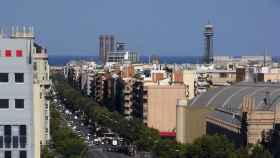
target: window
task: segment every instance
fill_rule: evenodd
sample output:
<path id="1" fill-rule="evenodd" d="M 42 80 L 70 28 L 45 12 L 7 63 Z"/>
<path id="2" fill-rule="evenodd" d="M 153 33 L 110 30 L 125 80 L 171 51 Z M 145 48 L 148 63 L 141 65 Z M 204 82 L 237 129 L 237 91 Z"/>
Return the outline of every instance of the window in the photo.
<path id="1" fill-rule="evenodd" d="M 20 151 L 20 155 L 19 158 L 27 158 L 27 152 L 25 151 Z"/>
<path id="2" fill-rule="evenodd" d="M 11 146 L 11 126 L 9 125 L 5 125 L 4 128 L 4 140 L 5 146 L 6 148 L 10 148 Z"/>
<path id="3" fill-rule="evenodd" d="M 37 63 L 35 62 L 34 61 L 33 66 L 34 71 L 37 71 Z"/>
<path id="4" fill-rule="evenodd" d="M 20 128 L 20 146 L 21 148 L 25 148 L 26 146 L 26 125 L 21 125 Z"/>
<path id="5" fill-rule="evenodd" d="M 24 73 L 15 73 L 15 82 L 18 83 L 23 83 L 24 81 Z"/>
<path id="6" fill-rule="evenodd" d="M 11 151 L 5 151 L 5 158 L 11 158 Z"/>
<path id="7" fill-rule="evenodd" d="M 0 82 L 8 82 L 9 78 L 9 74 L 7 73 L 0 73 Z"/>
<path id="8" fill-rule="evenodd" d="M 18 138 L 19 140 L 18 136 L 13 136 L 13 148 L 18 148 Z"/>
<path id="9" fill-rule="evenodd" d="M 3 148 L 3 138 L 4 140 L 3 136 L 0 136 L 0 148 Z"/>
<path id="10" fill-rule="evenodd" d="M 47 62 L 45 62 L 44 67 L 45 67 L 45 71 L 47 71 Z"/>
<path id="11" fill-rule="evenodd" d="M 0 99 L 0 109 L 5 109 L 9 108 L 9 99 Z"/>
<path id="12" fill-rule="evenodd" d="M 15 99 L 15 108 L 18 109 L 23 109 L 24 107 L 24 99 Z"/>
<path id="13" fill-rule="evenodd" d="M 220 78 L 227 78 L 227 73 L 220 73 Z"/>

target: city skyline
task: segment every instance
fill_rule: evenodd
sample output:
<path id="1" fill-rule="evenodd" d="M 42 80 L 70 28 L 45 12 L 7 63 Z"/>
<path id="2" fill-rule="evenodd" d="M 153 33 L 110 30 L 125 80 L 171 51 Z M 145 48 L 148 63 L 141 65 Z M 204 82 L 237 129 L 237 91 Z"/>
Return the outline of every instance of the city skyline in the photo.
<path id="1" fill-rule="evenodd" d="M 156 0 L 151 2 L 147 0 L 141 1 L 131 1 L 127 0 L 119 1 L 107 0 L 94 2 L 87 0 L 83 2 L 71 2 L 64 0 L 58 1 L 50 0 L 46 2 L 39 2 L 34 0 L 16 1 L 8 1 L 4 0 L 2 5 L 6 6 L 0 12 L 3 16 L 9 12 L 9 16 L 1 18 L 3 28 L 10 28 L 13 26 L 32 25 L 35 29 L 37 40 L 47 46 L 50 55 L 87 55 L 98 56 L 98 38 L 100 34 L 113 34 L 120 39 L 129 44 L 129 48 L 137 51 L 142 55 L 148 55 L 157 54 L 161 56 L 175 55 L 176 56 L 202 56 L 204 51 L 203 44 L 203 26 L 210 20 L 214 27 L 215 34 L 214 41 L 214 55 L 263 55 L 265 49 L 272 55 L 276 56 L 280 47 L 277 42 L 278 38 L 277 31 L 280 25 L 280 22 L 277 21 L 280 4 L 277 0 L 259 1 L 252 2 L 251 0 L 241 1 L 241 0 L 228 2 L 214 1 L 205 2 L 201 0 L 197 1 L 181 1 L 173 2 Z"/>

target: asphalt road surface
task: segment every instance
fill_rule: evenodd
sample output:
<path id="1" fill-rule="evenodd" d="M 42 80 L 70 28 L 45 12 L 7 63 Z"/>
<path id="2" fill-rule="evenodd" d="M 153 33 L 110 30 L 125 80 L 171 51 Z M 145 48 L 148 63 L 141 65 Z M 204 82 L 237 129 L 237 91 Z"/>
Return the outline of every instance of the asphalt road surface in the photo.
<path id="1" fill-rule="evenodd" d="M 88 151 L 88 158 L 133 158 L 126 155 L 118 153 L 104 151 L 103 152 L 101 148 L 96 148 L 98 149 L 92 149 Z"/>

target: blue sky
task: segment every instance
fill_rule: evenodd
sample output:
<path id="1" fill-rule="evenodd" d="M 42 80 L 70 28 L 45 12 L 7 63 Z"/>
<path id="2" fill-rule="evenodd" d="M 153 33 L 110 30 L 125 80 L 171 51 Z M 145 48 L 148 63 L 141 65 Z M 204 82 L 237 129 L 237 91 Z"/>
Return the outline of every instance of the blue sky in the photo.
<path id="1" fill-rule="evenodd" d="M 214 53 L 220 55 L 261 55 L 266 48 L 272 55 L 279 55 L 280 45 L 280 0 L 162 0 L 1 0 L 0 18 L 2 27 L 8 28 L 14 25 L 33 25 L 35 28 L 37 40 L 48 48 L 49 54 L 54 55 L 97 55 L 98 49 L 98 36 L 103 33 L 107 33 L 114 34 L 117 39 L 128 43 L 128 47 L 139 52 L 143 55 L 155 54 L 162 55 L 175 55 L 182 56 L 203 55 L 203 38 L 202 34 L 203 26 L 209 19 L 215 28 Z"/>

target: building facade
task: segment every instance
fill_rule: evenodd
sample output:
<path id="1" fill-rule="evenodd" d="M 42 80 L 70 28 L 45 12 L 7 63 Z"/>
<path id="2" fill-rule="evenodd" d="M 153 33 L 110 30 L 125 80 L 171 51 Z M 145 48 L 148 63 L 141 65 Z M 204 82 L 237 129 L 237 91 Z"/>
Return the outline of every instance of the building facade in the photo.
<path id="1" fill-rule="evenodd" d="M 147 102 L 145 107 L 147 107 L 146 113 L 147 117 L 146 122 L 149 127 L 157 129 L 161 132 L 175 132 L 176 130 L 176 108 L 177 100 L 180 99 L 186 99 L 185 92 L 185 85 L 181 84 L 165 85 L 151 84 L 153 85 L 145 84 L 145 86 L 147 90 Z"/>
<path id="2" fill-rule="evenodd" d="M 33 89 L 33 60 L 32 53 L 34 48 L 33 43 L 34 45 L 33 39 L 22 39 L 0 38 L 0 45 L 1 54 L 0 59 L 0 82 L 1 86 L 0 95 L 0 157 L 7 158 L 36 158 L 35 153 L 36 146 L 40 144 L 35 144 L 35 126 L 34 122 Z"/>
<path id="3" fill-rule="evenodd" d="M 35 43 L 34 45 L 35 51 L 33 54 L 33 70 L 34 80 L 33 84 L 34 88 L 33 87 L 34 93 L 34 99 L 33 97 L 34 102 L 35 128 L 37 134 L 39 135 L 37 141 L 41 146 L 47 145 L 50 139 L 50 102 L 49 97 L 50 93 L 51 83 L 49 76 L 49 70 L 48 57 L 46 49 L 39 45 Z"/>
<path id="4" fill-rule="evenodd" d="M 115 39 L 113 35 L 101 35 L 99 38 L 99 56 L 104 66 L 106 63 L 107 57 L 111 52 L 115 50 Z"/>
<path id="5" fill-rule="evenodd" d="M 49 105 L 48 94 L 50 87 L 48 57 L 45 49 L 38 45 L 34 40 L 34 33 L 32 27 L 26 28 L 27 27 L 20 28 L 12 28 L 11 37 L 5 37 L 1 36 L 0 41 L 0 85 L 1 83 L 0 95 L 0 158 L 39 158 L 41 155 L 42 146 L 47 144 L 50 138 L 49 121 Z"/>
<path id="6" fill-rule="evenodd" d="M 139 59 L 138 53 L 137 52 L 127 51 L 120 51 L 116 52 L 111 52 L 111 53 L 107 55 L 107 58 L 106 63 L 111 64 L 120 64 L 133 63 L 137 63 Z"/>

